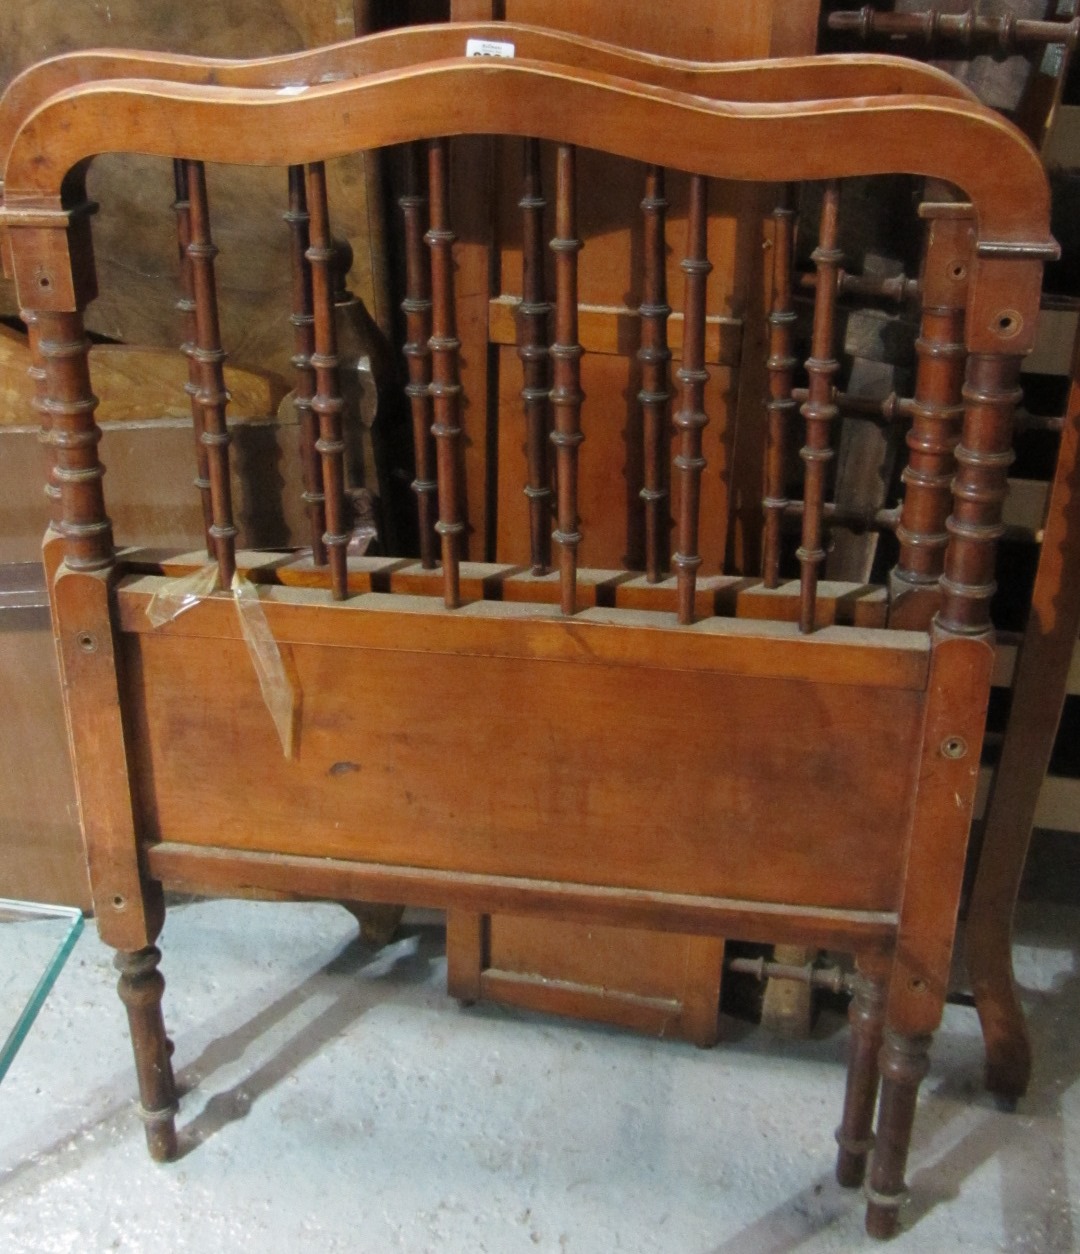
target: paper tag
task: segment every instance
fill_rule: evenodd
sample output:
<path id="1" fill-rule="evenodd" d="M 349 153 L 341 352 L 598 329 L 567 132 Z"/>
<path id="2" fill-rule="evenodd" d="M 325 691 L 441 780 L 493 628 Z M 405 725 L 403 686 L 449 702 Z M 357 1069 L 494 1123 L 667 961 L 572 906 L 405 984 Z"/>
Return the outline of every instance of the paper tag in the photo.
<path id="1" fill-rule="evenodd" d="M 515 58 L 515 44 L 508 42 L 471 38 L 466 43 L 466 57 Z"/>

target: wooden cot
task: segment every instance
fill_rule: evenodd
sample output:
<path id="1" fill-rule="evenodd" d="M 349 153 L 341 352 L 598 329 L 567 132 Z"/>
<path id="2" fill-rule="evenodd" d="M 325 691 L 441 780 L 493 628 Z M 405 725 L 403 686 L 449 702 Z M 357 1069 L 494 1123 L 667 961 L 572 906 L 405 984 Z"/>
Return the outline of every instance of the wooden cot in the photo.
<path id="1" fill-rule="evenodd" d="M 859 968 L 838 1176 L 859 1183 L 879 1120 L 868 1184 L 868 1229 L 881 1237 L 895 1230 L 916 1097 L 944 1000 L 992 660 L 988 612 L 1019 364 L 1033 337 L 1043 259 L 1054 254 L 1042 166 L 1016 130 L 956 93 L 801 101 L 779 88 L 747 101 L 714 100 L 599 69 L 536 59 L 401 59 L 338 79 L 263 87 L 117 78 L 60 87 L 22 113 L 3 172 L 8 258 L 33 335 L 54 515 L 44 546 L 99 931 L 118 954 L 151 1153 L 173 1156 L 176 1104 L 157 970 L 164 887 L 247 890 L 462 907 L 827 947 L 852 952 Z M 193 409 L 217 591 L 158 627 L 146 611 L 193 564 L 114 546 L 105 506 L 81 313 L 95 293 L 85 169 L 99 151 L 148 153 L 176 161 Z M 835 412 L 838 178 L 896 172 L 922 174 L 959 186 L 971 202 L 923 205 L 928 226 L 920 355 L 895 572 L 883 592 L 818 586 L 826 540 L 829 428 Z M 770 352 L 763 578 L 757 582 L 700 569 L 701 495 L 708 267 L 703 230 L 706 180 L 824 181 L 799 499 L 787 476 L 797 423 L 788 215 L 778 214 Z M 204 161 L 288 166 L 295 251 L 295 333 L 313 542 L 309 554 L 238 554 L 228 495 L 228 446 Z M 332 258 L 322 161 L 349 151 L 410 144 L 418 177 L 406 201 L 408 390 L 416 438 L 420 558 L 350 558 L 340 394 L 327 272 Z M 518 565 L 464 563 L 463 425 L 448 190 L 453 135 L 500 134 L 524 141 L 523 249 L 527 287 L 518 313 L 525 391 L 502 426 L 527 448 L 520 468 L 533 522 Z M 606 470 L 588 465 L 589 406 L 579 384 L 575 170 L 578 146 L 645 162 L 642 273 L 638 281 L 646 564 L 641 573 L 587 568 L 577 484 Z M 288 691 L 284 756 L 233 601 L 252 604 L 251 584 L 279 657 L 276 696 Z M 671 319 L 666 286 L 664 166 L 690 175 L 681 319 Z M 798 581 L 785 581 L 782 523 L 799 519 Z M 545 145 L 554 145 L 555 187 L 541 187 Z M 547 291 L 543 239 L 552 233 L 554 291 Z"/>

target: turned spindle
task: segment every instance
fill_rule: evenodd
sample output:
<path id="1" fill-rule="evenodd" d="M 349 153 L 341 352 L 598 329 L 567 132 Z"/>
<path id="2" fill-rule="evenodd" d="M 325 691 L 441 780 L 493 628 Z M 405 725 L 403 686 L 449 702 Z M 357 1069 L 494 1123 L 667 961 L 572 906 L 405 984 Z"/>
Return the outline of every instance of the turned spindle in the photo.
<path id="1" fill-rule="evenodd" d="M 222 588 L 230 588 L 235 571 L 235 539 L 237 532 L 233 519 L 226 409 L 228 401 L 223 368 L 226 355 L 221 344 L 214 264 L 218 249 L 212 243 L 204 164 L 198 161 L 185 161 L 190 237 L 186 250 L 190 263 L 191 290 L 194 302 L 194 346 L 191 357 L 196 367 L 197 388 L 193 397 L 201 413 L 200 443 L 205 448 L 212 509 L 212 519 L 209 532 Z"/>
<path id="2" fill-rule="evenodd" d="M 584 437 L 580 430 L 580 411 L 583 398 L 580 383 L 580 360 L 583 351 L 578 339 L 577 256 L 583 244 L 577 237 L 576 210 L 576 150 L 570 145 L 560 145 L 557 151 L 555 236 L 549 244 L 555 255 L 556 292 L 554 340 L 550 352 L 553 363 L 551 401 L 554 425 L 551 438 L 556 450 L 557 526 L 552 536 L 559 548 L 561 613 L 568 615 L 576 612 L 578 547 L 582 538 L 578 513 L 578 449 Z"/>
<path id="3" fill-rule="evenodd" d="M 854 992 L 849 1009 L 850 1036 L 849 1057 L 842 1121 L 836 1132 L 838 1150 L 836 1177 L 842 1187 L 858 1187 L 863 1183 L 868 1155 L 873 1146 L 872 1130 L 879 1085 L 879 1055 L 882 1041 L 886 994 L 885 982 L 880 972 L 873 975 L 860 970 L 855 979 Z"/>
<path id="4" fill-rule="evenodd" d="M 800 407 L 806 428 L 806 439 L 800 455 L 805 464 L 804 483 L 804 505 L 801 543 L 797 553 L 801 571 L 799 630 L 805 634 L 814 630 L 819 569 L 825 558 L 823 521 L 826 489 L 826 466 L 834 455 L 830 443 L 830 427 L 838 411 L 833 396 L 833 378 L 840 366 L 834 355 L 837 293 L 837 275 L 842 255 L 837 246 L 839 222 L 839 185 L 831 180 L 824 190 L 818 246 L 812 254 L 817 276 L 810 357 L 805 363 L 808 376 L 808 400 Z"/>
<path id="5" fill-rule="evenodd" d="M 325 166 L 318 161 L 305 167 L 305 181 L 309 220 L 309 246 L 306 253 L 311 271 L 314 347 L 310 359 L 315 372 L 315 392 L 310 405 L 318 418 L 319 436 L 315 446 L 321 457 L 325 506 L 326 528 L 324 535 L 334 599 L 343 600 L 348 594 L 347 550 L 348 538 L 344 486 L 344 463 L 345 445 L 342 426 L 343 402 L 340 391 L 336 331 L 333 300 L 334 286 L 333 270 L 336 254 L 330 235 Z"/>
<path id="6" fill-rule="evenodd" d="M 647 581 L 655 583 L 664 578 L 668 568 L 670 510 L 667 471 L 669 452 L 670 404 L 672 397 L 670 382 L 670 353 L 667 331 L 671 308 L 667 301 L 666 278 L 666 219 L 665 174 L 661 167 L 649 166 L 646 173 L 645 195 L 642 201 L 644 248 L 644 276 L 640 308 L 641 342 L 637 356 L 641 372 L 641 387 L 637 395 L 643 419 L 644 471 L 640 497 L 644 505 L 645 527 L 645 563 Z"/>
<path id="7" fill-rule="evenodd" d="M 56 477 L 56 454 L 52 436 L 52 422 L 47 403 L 47 383 L 45 366 L 40 352 L 37 314 L 30 310 L 21 310 L 20 315 L 27 328 L 28 349 L 31 363 L 27 371 L 34 390 L 32 405 L 40 424 L 38 437 L 45 454 L 46 482 L 44 490 L 50 523 L 55 528 L 59 528 L 62 517 L 62 499 L 59 483 Z"/>
<path id="8" fill-rule="evenodd" d="M 438 138 L 427 145 L 431 221 L 425 239 L 430 249 L 432 305 L 432 331 L 429 341 L 432 365 L 433 424 L 431 429 L 436 441 L 439 518 L 435 528 L 440 537 L 444 578 L 444 601 L 448 609 L 461 604 L 459 564 L 465 527 L 462 490 L 459 360 L 460 342 L 456 333 L 453 269 L 453 244 L 456 237 L 450 226 L 449 201 L 449 142 Z"/>
<path id="9" fill-rule="evenodd" d="M 307 513 L 313 563 L 319 567 L 327 564 L 327 551 L 324 538 L 326 522 L 322 463 L 317 449 L 318 419 L 312 406 L 316 390 L 316 378 L 312 358 L 314 351 L 314 321 L 311 267 L 306 255 L 310 245 L 309 218 L 303 166 L 290 166 L 288 172 L 289 208 L 283 216 L 290 232 L 292 307 L 290 319 L 294 335 L 294 353 L 291 360 L 295 373 L 294 405 L 299 424 L 301 469 L 303 480 L 303 499 Z"/>
<path id="10" fill-rule="evenodd" d="M 854 34 L 866 40 L 878 35 L 891 40 L 912 38 L 921 40 L 928 49 L 941 42 L 958 45 L 966 51 L 989 51 L 1008 56 L 1029 47 L 1063 43 L 1072 51 L 1080 38 L 1080 20 L 1074 18 L 1067 22 L 1020 18 L 1010 12 L 994 16 L 980 15 L 973 6 L 959 13 L 934 8 L 906 13 L 880 12 L 869 4 L 857 10 L 843 10 L 828 14 L 827 23 L 829 30 Z"/>
<path id="11" fill-rule="evenodd" d="M 147 1144 L 151 1157 L 158 1162 L 169 1161 L 177 1155 L 175 1121 L 178 1105 L 171 1060 L 172 1046 L 166 1035 L 161 1007 L 165 981 L 157 968 L 162 954 L 154 945 L 138 951 L 117 953 L 113 963 L 119 972 L 118 993 L 126 1009 L 135 1059 L 140 1098 L 139 1113 L 144 1125 Z"/>
<path id="12" fill-rule="evenodd" d="M 763 557 L 762 575 L 765 586 L 772 589 L 778 587 L 780 574 L 782 520 L 788 503 L 786 495 L 786 460 L 788 431 L 796 405 L 792 392 L 796 359 L 793 354 L 795 315 L 792 286 L 795 214 L 792 204 L 792 190 L 788 187 L 773 214 L 771 305 L 768 317 L 769 334 L 766 467 L 765 478 Z"/>
<path id="13" fill-rule="evenodd" d="M 404 194 L 398 199 L 404 221 L 406 292 L 401 307 L 406 319 L 406 340 L 403 346 L 408 376 L 406 394 L 409 400 L 414 448 L 415 474 L 411 487 L 416 497 L 421 566 L 434 570 L 438 560 L 436 527 L 438 512 L 435 445 L 432 432 L 431 357 L 430 339 L 432 310 L 430 264 L 424 241 L 427 200 L 422 190 L 417 145 L 407 145 L 404 150 Z"/>
<path id="14" fill-rule="evenodd" d="M 523 369 L 522 398 L 526 431 L 527 483 L 525 490 L 529 509 L 531 571 L 538 576 L 547 573 L 551 564 L 551 493 L 548 450 L 551 430 L 550 407 L 550 355 L 548 345 L 548 322 L 552 307 L 546 298 L 543 222 L 546 203 L 543 193 L 539 140 L 526 139 L 524 143 L 523 194 L 518 204 L 522 212 L 522 245 L 523 275 L 522 298 L 517 311 L 518 353 Z"/>
<path id="15" fill-rule="evenodd" d="M 929 1068 L 929 1047 L 932 1039 L 928 1035 L 906 1036 L 886 1031 L 879 1056 L 881 1087 L 877 1126 L 866 1193 L 867 1197 L 866 1228 L 869 1235 L 881 1239 L 891 1237 L 897 1231 L 900 1209 L 907 1195 L 904 1179 L 919 1087 Z"/>
<path id="16" fill-rule="evenodd" d="M 962 389 L 966 356 L 964 328 L 972 222 L 968 206 L 923 205 L 922 216 L 929 222 L 923 266 L 923 297 L 919 337 L 916 342 L 917 366 L 914 396 L 903 408 L 912 421 L 906 440 L 910 456 L 901 477 L 905 490 L 897 535 L 901 551 L 892 577 L 894 595 L 911 588 L 936 584 L 942 574 L 948 535 L 945 524 L 950 511 L 952 481 L 956 466 L 954 454 L 963 418 Z"/>
<path id="17" fill-rule="evenodd" d="M 204 441 L 203 409 L 198 399 L 200 384 L 199 365 L 196 359 L 196 312 L 192 276 L 192 261 L 189 251 L 191 240 L 191 212 L 186 161 L 174 158 L 173 165 L 175 195 L 173 208 L 176 220 L 179 282 L 180 294 L 175 306 L 180 318 L 182 341 L 180 349 L 186 360 L 188 377 L 185 387 L 189 400 L 193 426 L 196 462 L 196 477 L 193 482 L 200 496 L 207 552 L 210 557 L 216 556 L 212 531 L 214 520 L 207 445 Z"/>
<path id="18" fill-rule="evenodd" d="M 80 312 L 62 313 L 31 311 L 36 337 L 36 355 L 45 377 L 34 382 L 43 389 L 40 410 L 44 416 L 53 462 L 49 481 L 60 493 L 59 530 L 65 541 L 65 563 L 73 570 L 96 570 L 108 567 L 114 560 L 112 529 L 105 510 L 102 480 L 104 472 L 96 451 L 102 435 L 94 419 L 97 401 L 91 389 L 88 361 L 89 346 Z"/>
<path id="19" fill-rule="evenodd" d="M 706 287 L 712 267 L 707 257 L 706 179 L 696 175 L 690 179 L 686 255 L 680 265 L 685 275 L 684 296 L 684 324 L 682 362 L 676 376 L 680 385 L 680 404 L 673 421 L 679 435 L 679 447 L 673 463 L 681 479 L 677 522 L 677 551 L 672 559 L 677 575 L 678 622 L 685 624 L 693 623 L 697 570 L 702 560 L 698 552 L 701 477 L 707 463 L 702 453 L 702 432 L 708 421 L 704 408 L 704 392 L 709 376 L 705 363 Z"/>
<path id="20" fill-rule="evenodd" d="M 979 634 L 991 630 L 989 603 L 996 589 L 994 576 L 997 542 L 1003 533 L 1002 508 L 1008 489 L 1007 474 L 1014 457 L 1012 450 L 1012 416 L 1019 397 L 1020 356 L 977 353 L 969 356 L 963 392 L 965 407 L 961 440 L 955 450 L 957 469 L 952 485 L 953 511 L 945 524 L 949 539 L 941 581 L 942 599 L 937 621 L 945 630 L 965 634 Z"/>

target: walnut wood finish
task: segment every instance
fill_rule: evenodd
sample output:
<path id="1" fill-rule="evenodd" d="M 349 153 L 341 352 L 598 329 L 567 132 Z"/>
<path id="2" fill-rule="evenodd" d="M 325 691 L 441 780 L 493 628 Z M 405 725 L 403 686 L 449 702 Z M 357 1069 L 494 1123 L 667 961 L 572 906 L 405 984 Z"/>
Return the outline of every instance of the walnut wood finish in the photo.
<path id="1" fill-rule="evenodd" d="M 411 412 L 416 474 L 411 487 L 416 496 L 421 562 L 426 569 L 434 569 L 437 562 L 436 543 L 437 504 L 436 457 L 432 431 L 431 367 L 431 293 L 430 262 L 424 246 L 426 198 L 421 189 L 419 154 L 415 145 L 408 145 L 405 151 L 405 190 L 399 201 L 404 220 L 406 279 L 406 293 L 401 305 L 406 317 L 406 340 L 403 347 L 408 373 L 406 389 Z"/>
<path id="2" fill-rule="evenodd" d="M 572 145 L 560 145 L 557 151 L 555 234 L 550 245 L 555 255 L 555 288 L 554 341 L 549 349 L 552 362 L 552 385 L 550 400 L 553 419 L 551 438 L 556 454 L 557 526 L 551 537 L 558 546 L 562 613 L 570 616 L 577 610 L 577 549 L 581 539 L 578 511 L 578 448 L 585 437 L 580 430 L 580 410 L 584 398 L 580 385 L 580 360 L 583 350 L 578 340 L 577 253 L 583 243 L 577 238 L 576 215 L 576 154 Z"/>
<path id="3" fill-rule="evenodd" d="M 303 497 L 309 520 L 311 548 L 315 564 L 321 566 L 327 564 L 327 550 L 324 537 L 327 527 L 322 464 L 317 447 L 319 421 L 312 404 L 317 388 L 316 374 L 312 359 L 315 349 L 312 272 L 307 253 L 310 247 L 310 220 L 304 171 L 301 166 L 293 165 L 288 170 L 289 207 L 284 216 L 290 232 L 290 250 L 292 274 L 292 310 L 290 318 L 294 334 L 294 355 L 292 360 L 296 381 L 293 402 L 300 428 L 300 452 L 304 486 Z"/>
<path id="4" fill-rule="evenodd" d="M 214 268 L 217 247 L 212 242 L 204 164 L 199 161 L 186 161 L 185 165 L 189 239 L 187 250 L 193 305 L 193 346 L 190 358 L 195 367 L 196 390 L 192 402 L 200 409 L 200 418 L 196 425 L 199 441 L 206 451 L 212 521 L 208 533 L 217 563 L 221 587 L 229 589 L 235 570 L 235 539 L 237 532 L 233 517 L 229 460 L 229 436 L 226 419 L 228 398 L 223 371 L 225 355 L 221 342 Z"/>
<path id="5" fill-rule="evenodd" d="M 1038 163 L 1012 129 L 967 102 L 870 98 L 763 106 L 713 101 L 549 64 L 452 62 L 315 86 L 293 97 L 257 89 L 123 82 L 75 87 L 46 102 L 20 129 L 8 159 L 4 215 L 21 302 L 36 316 L 54 429 L 78 436 L 57 458 L 63 496 L 62 539 L 52 542 L 53 600 L 101 935 L 129 953 L 152 946 L 162 919 L 161 885 L 281 891 L 449 906 L 481 915 L 513 914 L 849 949 L 885 988 L 882 1090 L 867 1221 L 881 1234 L 893 1227 L 926 1045 L 942 1013 L 993 656 L 983 630 L 1017 361 L 1030 345 L 1042 257 L 1048 255 L 1046 184 Z M 940 616 L 932 633 L 818 624 L 848 594 L 823 586 L 806 624 L 807 597 L 715 576 L 679 582 L 577 570 L 575 545 L 564 543 L 558 576 L 462 564 L 453 542 L 444 553 L 445 605 L 423 565 L 377 558 L 329 581 L 313 565 L 260 586 L 266 621 L 304 698 L 296 756 L 283 762 L 229 599 L 213 597 L 156 631 L 145 608 L 169 575 L 113 557 L 101 488 L 80 315 L 94 288 L 85 230 L 72 215 L 83 162 L 101 147 L 157 151 L 175 134 L 194 136 L 184 158 L 308 164 L 316 370 L 329 370 L 333 341 L 320 336 L 320 268 L 327 245 L 317 163 L 360 144 L 429 141 L 431 207 L 433 416 L 440 443 L 440 517 L 458 536 L 465 526 L 458 492 L 460 425 L 445 135 L 492 131 L 557 143 L 554 379 L 559 541 L 577 532 L 576 445 L 580 437 L 574 181 L 575 147 L 590 145 L 656 166 L 676 133 L 694 188 L 683 365 L 694 374 L 704 366 L 704 178 L 769 180 L 928 169 L 963 187 L 974 203 L 979 240 L 972 255 L 964 338 L 972 354 Z M 836 288 L 835 195 L 827 196 L 808 410 L 833 403 L 828 365 Z M 872 1050 L 878 1011 L 861 1009 L 844 1131 L 857 1159 L 873 1101 Z M 160 1065 L 165 1033 L 148 1012 L 132 1029 Z M 680 517 L 679 554 L 696 555 L 697 517 Z M 810 484 L 803 513 L 823 526 L 824 492 Z M 696 416 L 695 378 L 685 378 L 684 411 Z M 721 605 L 740 605 L 759 619 L 720 617 Z M 690 461 L 699 455 L 693 422 L 682 431 Z M 364 742 L 363 770 L 337 770 Z M 201 236 L 192 187 L 192 238 Z M 696 511 L 692 488 L 679 504 Z"/>
<path id="6" fill-rule="evenodd" d="M 641 388 L 637 394 L 643 415 L 644 483 L 640 491 L 645 513 L 645 564 L 648 581 L 655 584 L 667 573 L 669 557 L 670 506 L 667 468 L 670 440 L 670 370 L 671 352 L 668 345 L 667 325 L 672 311 L 667 302 L 665 218 L 668 205 L 665 195 L 665 176 L 662 168 L 650 165 L 646 174 L 645 194 L 641 204 L 644 221 L 643 295 L 639 310 L 641 321 L 641 344 L 637 356 L 641 371 Z"/>
<path id="7" fill-rule="evenodd" d="M 432 289 L 432 333 L 429 340 L 432 368 L 433 433 L 436 442 L 439 519 L 434 527 L 441 539 L 445 605 L 450 609 L 460 605 L 460 557 L 465 528 L 460 488 L 460 444 L 461 440 L 459 362 L 460 342 L 456 333 L 452 246 L 456 237 L 449 224 L 449 146 L 444 139 L 433 139 L 428 146 L 429 193 L 431 204 L 431 224 L 424 237 L 430 249 Z"/>
<path id="8" fill-rule="evenodd" d="M 532 571 L 537 575 L 544 575 L 551 566 L 551 492 L 548 450 L 551 434 L 551 397 L 549 335 L 548 322 L 552 307 L 545 296 L 544 210 L 547 203 L 543 194 L 540 141 L 527 139 L 523 151 L 523 191 L 519 206 L 522 211 L 523 284 L 521 301 L 517 307 L 518 329 L 518 354 L 523 364 L 523 386 L 521 394 L 525 418 L 528 479 L 524 491 L 529 503 L 529 528 Z"/>
<path id="9" fill-rule="evenodd" d="M 837 276 L 842 254 L 837 245 L 839 226 L 839 186 L 831 181 L 824 193 L 818 246 L 812 254 L 817 276 L 811 348 L 811 356 L 805 364 L 809 378 L 808 397 L 800 410 L 806 424 L 806 442 L 799 453 L 805 465 L 801 544 L 797 552 L 801 573 L 800 630 L 812 632 L 815 622 L 815 606 L 819 569 L 825 558 L 823 527 L 826 486 L 826 465 L 834 456 L 830 443 L 830 426 L 838 411 L 833 396 L 833 379 L 840 366 L 835 357 Z"/>

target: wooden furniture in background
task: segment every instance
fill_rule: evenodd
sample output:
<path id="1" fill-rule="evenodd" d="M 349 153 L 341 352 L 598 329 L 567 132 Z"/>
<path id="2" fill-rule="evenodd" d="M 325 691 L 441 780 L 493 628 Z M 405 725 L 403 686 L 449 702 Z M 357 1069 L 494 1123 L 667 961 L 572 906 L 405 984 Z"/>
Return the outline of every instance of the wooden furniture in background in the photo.
<path id="1" fill-rule="evenodd" d="M 963 949 L 987 1049 L 987 1088 L 1013 1104 L 1027 1091 L 1032 1063 L 1030 1041 L 1013 974 L 1012 948 L 1013 918 L 1039 801 L 1054 745 L 1080 629 L 1080 333 L 1073 350 L 1068 402 L 1062 425 L 1061 444 L 1042 531 L 1040 554 L 1027 622 L 1019 647 L 1012 683 L 1013 695 L 1004 739 L 986 803 L 979 861 L 968 909 Z"/>
<path id="2" fill-rule="evenodd" d="M 943 1004 L 993 655 L 987 614 L 1018 370 L 1034 331 L 1042 259 L 1052 254 L 1045 175 L 1024 139 L 981 107 L 946 96 L 778 104 L 716 103 L 576 66 L 447 60 L 309 86 L 304 92 L 115 80 L 60 90 L 19 127 L 6 167 L 4 219 L 20 299 L 34 331 L 56 513 L 45 552 L 99 929 L 118 954 L 151 1153 L 175 1153 L 175 1097 L 157 967 L 164 887 L 280 891 L 433 905 L 848 949 L 861 970 L 838 1172 L 845 1185 L 862 1179 L 875 1104 L 880 1128 L 870 1169 L 868 1228 L 881 1237 L 895 1230 L 918 1087 Z M 96 294 L 81 171 L 101 147 L 170 157 L 178 135 L 188 176 L 199 377 L 213 522 L 210 538 L 224 587 L 236 569 L 253 579 L 295 697 L 290 754 L 284 758 L 226 592 L 155 629 L 145 610 L 185 564 L 115 548 L 105 506 L 82 312 Z M 818 249 L 814 349 L 809 364 L 799 581 L 773 587 L 700 569 L 701 537 L 714 525 L 698 485 L 704 375 L 705 178 L 747 181 L 827 179 Z M 671 480 L 678 488 L 673 578 L 580 566 L 578 471 L 588 464 L 593 415 L 581 396 L 577 253 L 591 242 L 575 215 L 577 145 L 656 165 L 674 156 L 690 176 L 682 362 L 673 419 L 680 435 Z M 554 142 L 554 331 L 550 398 L 557 511 L 550 576 L 520 565 L 463 561 L 463 431 L 446 133 Z M 903 609 L 937 610 L 929 631 L 891 626 L 889 596 L 820 582 L 831 398 L 837 178 L 902 170 L 945 177 L 969 193 L 973 206 L 932 208 L 924 290 L 926 329 L 897 581 L 913 585 Z M 440 562 L 344 558 L 342 442 L 322 161 L 358 148 L 421 142 L 429 176 L 428 258 L 412 286 L 431 323 L 411 392 L 434 420 Z M 314 392 L 325 498 L 327 564 L 236 549 L 208 218 L 200 162 L 304 166 L 312 297 Z M 961 412 L 959 354 L 932 351 L 954 327 L 938 313 L 965 292 L 967 373 Z M 789 90 L 798 91 L 798 66 L 782 67 Z"/>
<path id="3" fill-rule="evenodd" d="M 1005 521 L 1019 524 L 1039 546 L 1034 585 L 1019 646 L 1002 648 L 998 675 L 1012 693 L 998 760 L 989 777 L 964 941 L 967 968 L 986 1043 L 986 1087 L 1011 1104 L 1026 1092 L 1032 1065 L 1030 1041 L 1013 974 L 1012 949 L 1013 918 L 1034 823 L 1080 831 L 1080 808 L 1071 781 L 1047 777 L 1066 695 L 1080 627 L 1080 462 L 1078 456 L 1080 345 L 1074 297 L 1051 310 L 1028 370 L 1071 375 L 1066 413 L 1057 423 L 1062 436 L 1048 495 L 1039 482 L 1013 482 Z M 1075 128 L 1060 102 L 1080 28 L 1080 19 L 1048 20 L 1052 6 L 1031 1 L 991 15 L 957 2 L 924 9 L 914 4 L 899 4 L 893 13 L 866 6 L 858 11 L 834 11 L 827 15 L 828 30 L 889 42 L 894 49 L 922 56 L 962 56 L 968 60 L 948 63 L 990 103 L 1008 110 L 1041 148 L 1049 168 L 1076 164 Z M 1068 363 L 1054 361 L 1059 324 L 1072 321 L 1074 346 Z M 1014 74 L 999 64 L 1008 57 Z M 1030 67 L 1015 54 L 1028 54 Z"/>

